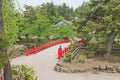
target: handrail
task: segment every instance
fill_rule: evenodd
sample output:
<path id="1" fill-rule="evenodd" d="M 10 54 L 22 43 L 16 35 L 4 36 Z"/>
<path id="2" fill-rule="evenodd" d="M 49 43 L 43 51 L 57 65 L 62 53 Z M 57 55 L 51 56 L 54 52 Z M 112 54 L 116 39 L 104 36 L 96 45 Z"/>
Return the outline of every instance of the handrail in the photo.
<path id="1" fill-rule="evenodd" d="M 64 40 L 59 40 L 51 42 L 41 46 L 32 48 L 30 49 L 26 49 L 26 56 L 27 56 L 38 53 L 39 52 L 53 46 L 64 43 L 69 43 L 71 41 L 68 39 Z"/>
<path id="2" fill-rule="evenodd" d="M 70 45 L 62 49 L 61 47 L 58 51 L 58 57 L 59 61 L 63 56 L 64 58 L 64 56 L 66 53 L 67 52 L 70 50 Z"/>

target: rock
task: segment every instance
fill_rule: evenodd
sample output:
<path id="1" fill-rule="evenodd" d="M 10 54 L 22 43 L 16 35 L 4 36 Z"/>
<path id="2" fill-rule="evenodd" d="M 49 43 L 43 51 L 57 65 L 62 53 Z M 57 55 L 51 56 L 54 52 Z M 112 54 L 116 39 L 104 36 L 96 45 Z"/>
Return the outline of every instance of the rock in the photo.
<path id="1" fill-rule="evenodd" d="M 82 68 L 78 70 L 80 71 L 78 72 L 87 72 L 88 69 L 84 68 Z"/>
<path id="2" fill-rule="evenodd" d="M 56 65 L 54 68 L 54 70 L 60 72 L 61 71 L 61 67 Z"/>
<path id="3" fill-rule="evenodd" d="M 107 68 L 104 64 L 103 66 L 100 66 L 99 69 L 101 71 L 107 70 Z"/>
<path id="4" fill-rule="evenodd" d="M 106 71 L 109 73 L 114 73 L 118 72 L 114 69 L 110 71 L 111 70 Z"/>
<path id="5" fill-rule="evenodd" d="M 113 71 L 113 68 L 115 67 L 111 66 L 107 66 L 107 70 L 112 71 Z"/>
<path id="6" fill-rule="evenodd" d="M 66 68 L 61 68 L 61 72 L 70 73 L 72 71 Z"/>
<path id="7" fill-rule="evenodd" d="M 107 72 L 110 73 L 116 73 L 117 71 L 115 67 L 113 66 L 107 66 Z"/>
<path id="8" fill-rule="evenodd" d="M 61 64 L 63 63 L 59 61 L 56 65 L 62 67 L 63 65 Z"/>
<path id="9" fill-rule="evenodd" d="M 78 69 L 71 69 L 71 73 L 79 73 L 81 71 Z"/>
<path id="10" fill-rule="evenodd" d="M 99 70 L 99 66 L 94 66 L 93 69 L 98 70 Z"/>
<path id="11" fill-rule="evenodd" d="M 117 67 L 116 69 L 119 74 L 120 72 L 120 67 Z"/>
<path id="12" fill-rule="evenodd" d="M 75 73 L 73 68 L 72 70 L 71 68 L 71 73 Z"/>
<path id="13" fill-rule="evenodd" d="M 118 72 L 114 69 L 114 70 L 110 72 L 114 73 L 116 73 Z"/>
<path id="14" fill-rule="evenodd" d="M 100 72 L 97 70 L 92 70 L 91 72 L 94 74 L 98 74 Z"/>
<path id="15" fill-rule="evenodd" d="M 79 73 L 79 70 L 78 69 L 74 69 L 73 72 L 75 73 Z"/>

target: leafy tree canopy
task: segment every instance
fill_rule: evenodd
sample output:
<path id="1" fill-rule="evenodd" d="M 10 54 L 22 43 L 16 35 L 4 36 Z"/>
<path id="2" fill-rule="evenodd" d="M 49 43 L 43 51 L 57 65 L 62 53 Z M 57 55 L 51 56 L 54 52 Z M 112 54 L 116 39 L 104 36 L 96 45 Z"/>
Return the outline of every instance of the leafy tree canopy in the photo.
<path id="1" fill-rule="evenodd" d="M 81 36 L 86 37 L 89 39 L 90 37 L 90 40 L 94 38 L 96 41 L 94 42 L 104 42 L 104 47 L 106 47 L 107 53 L 110 54 L 112 46 L 113 41 L 114 41 L 116 36 L 120 34 L 120 17 L 119 19 L 120 13 L 119 15 L 120 11 L 120 1 L 118 0 L 91 0 L 89 4 L 88 2 L 90 8 L 90 12 L 89 9 L 87 9 L 88 13 L 80 19 L 77 20 L 79 21 L 75 24 L 78 25 L 79 30 L 77 31 L 80 32 Z M 83 15 L 84 11 L 80 11 L 81 14 L 78 15 Z M 82 4 L 81 8 L 84 7 Z M 100 45 L 100 43 L 96 44 L 99 45 Z"/>

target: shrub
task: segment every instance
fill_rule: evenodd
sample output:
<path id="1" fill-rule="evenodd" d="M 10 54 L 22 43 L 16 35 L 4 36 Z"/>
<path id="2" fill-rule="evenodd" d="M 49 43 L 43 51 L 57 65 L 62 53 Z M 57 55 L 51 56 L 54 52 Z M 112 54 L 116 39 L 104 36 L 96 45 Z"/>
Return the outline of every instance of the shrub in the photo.
<path id="1" fill-rule="evenodd" d="M 90 57 L 94 57 L 96 53 L 96 51 L 89 51 L 88 53 L 87 51 L 87 56 Z"/>
<path id="2" fill-rule="evenodd" d="M 71 52 L 67 52 L 65 56 L 68 58 L 70 58 L 71 54 Z"/>
<path id="3" fill-rule="evenodd" d="M 27 47 L 25 46 L 18 48 L 14 51 L 11 53 L 11 57 L 13 58 L 17 57 L 21 55 L 24 55 L 25 51 Z"/>
<path id="4" fill-rule="evenodd" d="M 65 56 L 66 57 L 65 62 L 71 62 L 71 52 L 67 52 Z"/>
<path id="5" fill-rule="evenodd" d="M 99 46 L 97 42 L 91 42 L 89 43 L 88 43 L 87 47 L 91 50 L 97 51 L 95 50 L 97 50 Z"/>
<path id="6" fill-rule="evenodd" d="M 78 61 L 84 63 L 86 60 L 86 56 L 84 55 L 79 55 L 79 57 Z"/>
<path id="7" fill-rule="evenodd" d="M 18 50 L 22 52 L 26 52 L 25 51 L 27 47 L 25 46 L 18 49 Z"/>
<path id="8" fill-rule="evenodd" d="M 13 65 L 12 67 L 12 71 L 13 79 L 24 80 L 37 80 L 37 77 L 35 75 L 35 70 L 34 72 L 33 68 L 23 65 L 15 65 L 17 66 Z"/>
<path id="9" fill-rule="evenodd" d="M 97 49 L 96 54 L 98 55 L 102 55 L 102 56 L 106 53 L 106 49 L 105 48 L 103 49 Z"/>
<path id="10" fill-rule="evenodd" d="M 71 44 L 71 50 L 74 50 L 79 44 L 79 42 L 73 42 L 75 43 Z"/>

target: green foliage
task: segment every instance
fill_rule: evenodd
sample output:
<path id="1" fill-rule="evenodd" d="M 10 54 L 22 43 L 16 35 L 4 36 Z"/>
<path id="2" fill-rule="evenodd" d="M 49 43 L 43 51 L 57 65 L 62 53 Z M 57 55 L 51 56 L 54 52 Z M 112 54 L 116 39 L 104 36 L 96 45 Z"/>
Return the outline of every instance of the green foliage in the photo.
<path id="1" fill-rule="evenodd" d="M 71 54 L 71 52 L 67 52 L 65 56 L 68 58 L 70 58 Z"/>
<path id="2" fill-rule="evenodd" d="M 62 16 L 59 16 L 58 21 L 61 21 L 66 19 Z"/>
<path id="3" fill-rule="evenodd" d="M 72 50 L 73 50 L 78 47 L 79 43 L 80 42 L 75 41 L 77 42 L 75 42 L 70 45 L 71 49 Z"/>
<path id="4" fill-rule="evenodd" d="M 26 52 L 25 51 L 27 47 L 25 46 L 18 49 L 18 50 L 22 52 Z"/>
<path id="5" fill-rule="evenodd" d="M 86 60 L 86 56 L 84 55 L 79 55 L 78 60 L 78 62 L 84 63 Z"/>
<path id="6" fill-rule="evenodd" d="M 11 44 L 15 43 L 17 39 L 17 35 L 18 29 L 16 25 L 16 18 L 14 10 L 14 6 L 10 6 L 14 4 L 13 3 L 12 0 L 10 3 L 9 0 L 3 0 L 3 10 L 2 14 L 3 12 L 4 25 L 5 31 L 4 29 L 4 34 L 3 41 L 7 41 L 5 42 L 6 44 L 6 46 L 10 46 Z"/>
<path id="7" fill-rule="evenodd" d="M 94 57 L 96 53 L 96 51 L 88 51 L 87 54 L 88 57 Z"/>
<path id="8" fill-rule="evenodd" d="M 69 37 L 73 36 L 74 32 L 73 33 L 72 27 L 66 24 L 61 25 L 59 28 L 55 26 L 54 25 L 60 20 L 64 20 L 64 16 L 60 15 L 58 17 L 58 11 L 55 9 L 58 9 L 57 6 L 52 3 L 48 3 L 46 4 L 42 4 L 41 8 L 40 6 L 34 7 L 26 5 L 25 4 L 25 9 L 26 9 L 23 13 L 22 15 L 20 12 L 16 13 L 16 14 L 19 19 L 17 22 L 18 22 L 17 24 L 19 27 L 19 38 L 20 36 L 24 36 L 26 37 L 25 39 L 28 43 L 30 38 L 28 37 L 30 36 L 34 37 L 35 36 L 39 37 L 40 40 L 44 39 L 45 41 L 45 39 L 50 41 L 52 40 L 61 39 L 65 39 Z"/>
<path id="9" fill-rule="evenodd" d="M 91 42 L 88 44 L 88 48 L 95 51 L 97 50 L 99 46 L 97 42 L 95 41 L 96 42 Z"/>
<path id="10" fill-rule="evenodd" d="M 100 49 L 97 49 L 96 52 L 97 55 L 102 55 L 102 56 L 106 53 L 106 49 L 104 48 Z"/>
<path id="11" fill-rule="evenodd" d="M 41 9 L 42 14 L 46 15 L 48 18 L 52 23 L 56 23 L 58 20 L 57 21 L 58 15 L 57 6 L 52 3 L 49 3 L 49 2 L 45 4 L 42 4 Z"/>
<path id="12" fill-rule="evenodd" d="M 65 55 L 66 59 L 65 57 L 65 62 L 69 62 L 70 64 L 71 60 L 71 52 L 67 52 Z"/>
<path id="13" fill-rule="evenodd" d="M 65 39 L 71 37 L 73 37 L 74 33 L 71 26 L 67 25 L 62 25 L 57 28 L 56 29 L 56 33 L 58 34 L 55 36 L 59 38 L 57 39 Z"/>
<path id="14" fill-rule="evenodd" d="M 17 66 L 13 65 L 12 68 L 13 79 L 14 78 L 16 78 L 20 80 L 37 80 L 37 77 L 35 76 L 35 72 L 32 67 L 30 67 L 23 65 L 15 65 Z"/>
<path id="15" fill-rule="evenodd" d="M 90 11 L 90 7 L 88 3 L 86 2 L 84 3 L 79 7 L 75 9 L 75 15 L 76 15 L 80 18 L 88 17 L 87 16 L 87 15 Z"/>
<path id="16" fill-rule="evenodd" d="M 4 68 L 4 66 L 8 61 L 8 56 L 5 54 L 0 52 L 0 70 Z"/>
<path id="17" fill-rule="evenodd" d="M 79 17 L 80 15 L 81 17 L 76 20 L 75 19 L 75 24 L 78 28 L 77 29 L 78 32 L 81 37 L 84 37 L 88 39 L 89 38 L 88 43 L 92 43 L 93 42 L 89 42 L 90 40 L 94 38 L 95 40 L 95 44 L 93 44 L 89 47 L 94 48 L 98 48 L 102 46 L 103 47 L 105 48 L 106 46 L 107 53 L 110 53 L 111 48 L 111 44 L 112 44 L 116 36 L 120 34 L 120 26 L 119 28 L 120 24 L 120 17 L 119 19 L 120 14 L 118 13 L 120 13 L 120 9 L 118 4 L 120 4 L 120 1 L 119 0 L 115 1 L 117 0 L 109 0 L 99 1 L 99 2 L 96 0 L 90 0 L 90 3 L 87 3 L 85 6 L 84 4 L 79 8 L 75 10 L 80 13 L 79 15 Z M 84 9 L 87 8 L 86 11 L 82 9 Z M 105 44 L 103 44 L 101 45 L 101 42 Z M 81 15 L 83 15 L 82 17 Z"/>
<path id="18" fill-rule="evenodd" d="M 63 16 L 66 20 L 70 20 L 74 18 L 74 11 L 72 6 L 70 9 L 70 7 L 66 5 L 66 3 L 61 4 L 63 5 L 58 6 L 58 14 L 59 16 Z"/>
<path id="19" fill-rule="evenodd" d="M 0 62 L 0 67 L 4 67 L 4 66 L 8 60 L 8 54 L 10 54 L 8 50 L 9 50 L 9 49 L 17 40 L 17 35 L 18 29 L 16 25 L 16 18 L 14 9 L 13 0 L 9 1 L 10 0 L 3 0 L 2 7 L 2 12 L 4 23 L 4 33 L 1 40 L 0 41 L 0 60 L 1 64 Z"/>

